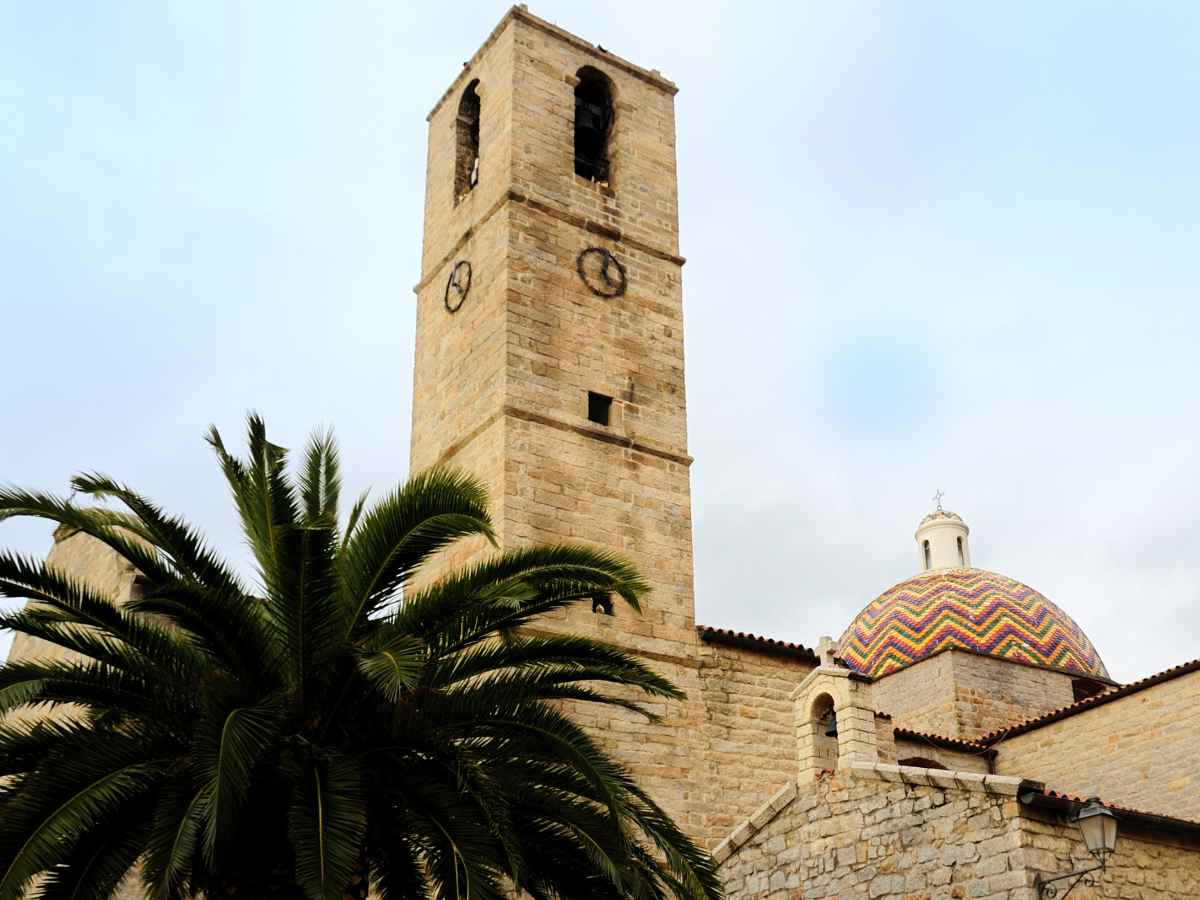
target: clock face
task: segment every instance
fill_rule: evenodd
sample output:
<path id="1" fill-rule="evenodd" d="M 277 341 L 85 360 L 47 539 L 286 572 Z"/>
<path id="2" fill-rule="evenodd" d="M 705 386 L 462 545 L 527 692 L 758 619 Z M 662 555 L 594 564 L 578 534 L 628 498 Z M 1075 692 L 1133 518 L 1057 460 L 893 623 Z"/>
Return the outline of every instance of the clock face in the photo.
<path id="1" fill-rule="evenodd" d="M 596 295 L 607 298 L 619 297 L 625 293 L 628 281 L 625 269 L 609 250 L 597 247 L 591 247 L 582 251 L 577 258 L 577 270 L 585 285 Z"/>
<path id="2" fill-rule="evenodd" d="M 444 306 L 451 315 L 459 310 L 466 299 L 471 286 L 472 270 L 470 262 L 463 260 L 456 263 L 449 275 L 444 294 Z"/>

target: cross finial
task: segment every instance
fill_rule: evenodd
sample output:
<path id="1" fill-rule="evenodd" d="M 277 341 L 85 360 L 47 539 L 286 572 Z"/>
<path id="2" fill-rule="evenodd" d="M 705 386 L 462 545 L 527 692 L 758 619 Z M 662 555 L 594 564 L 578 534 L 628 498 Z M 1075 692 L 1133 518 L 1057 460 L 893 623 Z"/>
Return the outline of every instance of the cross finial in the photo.
<path id="1" fill-rule="evenodd" d="M 835 644 L 832 638 L 827 636 L 823 636 L 819 638 L 818 650 L 818 654 L 820 661 L 820 665 L 826 667 L 832 667 L 835 665 L 834 658 Z"/>
<path id="2" fill-rule="evenodd" d="M 943 511 L 942 500 L 944 496 L 944 492 L 938 489 L 932 499 L 934 499 L 936 503 L 936 507 L 937 511 Z"/>

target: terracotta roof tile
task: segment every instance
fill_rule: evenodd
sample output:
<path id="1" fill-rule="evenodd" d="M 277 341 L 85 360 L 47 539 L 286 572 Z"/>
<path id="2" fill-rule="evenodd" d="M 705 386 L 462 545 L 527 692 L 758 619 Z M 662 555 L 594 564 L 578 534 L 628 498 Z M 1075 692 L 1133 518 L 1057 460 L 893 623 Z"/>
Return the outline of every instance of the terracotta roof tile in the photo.
<path id="1" fill-rule="evenodd" d="M 697 625 L 696 629 L 701 640 L 705 642 L 745 648 L 794 658 L 815 664 L 819 664 L 819 659 L 815 651 L 800 644 L 778 640 L 745 632 L 707 626 Z"/>
<path id="2" fill-rule="evenodd" d="M 996 752 L 983 743 L 899 727 L 895 727 L 894 732 L 895 737 L 926 741 L 930 744 L 948 749 L 960 750 L 985 756 L 993 756 Z"/>
<path id="3" fill-rule="evenodd" d="M 1164 824 L 1184 827 L 1190 830 L 1200 828 L 1200 822 L 1129 807 L 1105 801 L 1101 798 L 1095 798 L 1102 806 L 1120 813 L 1146 820 L 1147 824 Z M 1046 788 L 1038 782 L 1024 782 L 1022 786 L 1022 795 L 1031 790 L 1049 799 L 1082 804 L 1091 799 Z M 1029 802 L 1023 798 L 1022 802 Z"/>

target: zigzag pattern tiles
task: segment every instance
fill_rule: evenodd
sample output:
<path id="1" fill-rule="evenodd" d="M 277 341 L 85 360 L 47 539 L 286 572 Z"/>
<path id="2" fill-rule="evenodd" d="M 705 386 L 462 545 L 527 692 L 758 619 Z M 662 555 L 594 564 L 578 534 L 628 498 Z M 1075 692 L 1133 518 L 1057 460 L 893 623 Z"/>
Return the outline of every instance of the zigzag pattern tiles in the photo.
<path id="1" fill-rule="evenodd" d="M 929 571 L 892 587 L 864 609 L 841 637 L 838 653 L 846 664 L 860 672 L 877 678 L 945 649 L 957 648 L 1001 658 L 1108 678 L 1107 671 L 1093 645 L 1070 617 L 1036 590 L 1005 576 L 971 567 Z"/>

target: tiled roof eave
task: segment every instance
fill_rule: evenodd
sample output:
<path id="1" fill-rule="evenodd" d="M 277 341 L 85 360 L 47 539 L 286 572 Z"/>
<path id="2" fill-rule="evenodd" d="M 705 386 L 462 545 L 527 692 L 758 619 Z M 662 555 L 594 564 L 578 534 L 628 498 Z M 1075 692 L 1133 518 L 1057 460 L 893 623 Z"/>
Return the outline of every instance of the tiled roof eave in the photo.
<path id="1" fill-rule="evenodd" d="M 1118 813 L 1122 822 L 1128 822 L 1155 829 L 1188 834 L 1200 838 L 1200 822 L 1137 809 L 1106 802 L 1101 798 L 1096 798 L 1101 805 Z M 1017 795 L 1020 804 L 1074 815 L 1088 799 L 1048 789 L 1040 782 L 1027 780 L 1022 782 Z"/>
<path id="2" fill-rule="evenodd" d="M 794 659 L 814 665 L 819 664 L 819 658 L 814 650 L 803 645 L 770 638 L 746 632 L 701 625 L 697 625 L 696 630 L 701 642 L 735 647 Z"/>
<path id="3" fill-rule="evenodd" d="M 893 737 L 926 742 L 936 747 L 970 753 L 988 758 L 996 757 L 997 751 L 982 743 L 935 734 L 927 733 L 900 727 L 895 727 Z"/>

